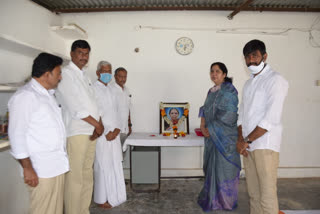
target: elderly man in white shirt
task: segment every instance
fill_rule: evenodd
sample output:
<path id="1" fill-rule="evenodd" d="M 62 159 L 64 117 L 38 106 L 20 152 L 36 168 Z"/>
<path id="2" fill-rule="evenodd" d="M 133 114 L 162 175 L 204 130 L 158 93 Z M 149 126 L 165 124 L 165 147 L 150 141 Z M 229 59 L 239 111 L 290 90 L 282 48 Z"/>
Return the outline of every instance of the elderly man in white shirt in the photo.
<path id="1" fill-rule="evenodd" d="M 62 58 L 46 53 L 41 53 L 34 61 L 32 71 L 32 79 L 14 94 L 9 101 L 8 106 L 10 114 L 9 123 L 9 135 L 11 147 L 11 153 L 20 163 L 23 169 L 24 182 L 28 185 L 30 197 L 30 213 L 35 214 L 63 214 L 64 175 L 69 169 L 69 164 L 66 149 L 66 135 L 60 108 L 54 97 L 54 90 L 61 79 L 61 71 L 60 67 L 62 63 Z"/>
<path id="2" fill-rule="evenodd" d="M 127 71 L 124 67 L 120 67 L 115 70 L 114 78 L 115 76 L 115 82 L 110 84 L 111 89 L 115 96 L 117 100 L 117 108 L 120 115 L 120 125 L 121 135 L 120 133 L 121 144 L 123 145 L 127 137 L 131 134 L 132 130 L 132 125 L 130 115 L 131 99 L 131 95 L 129 92 L 129 90 L 125 85 L 127 78 Z"/>
<path id="3" fill-rule="evenodd" d="M 117 112 L 116 97 L 111 91 L 108 85 L 112 78 L 112 67 L 110 63 L 102 60 L 98 65 L 97 72 L 98 79 L 94 84 L 95 91 L 96 91 L 98 107 L 101 114 L 103 124 L 105 128 L 104 134 L 98 138 L 96 148 L 96 155 L 94 165 L 94 200 L 101 208 L 111 208 L 117 206 L 126 201 L 126 189 L 124 179 L 122 163 L 122 154 L 120 138 L 120 132 L 119 113 Z"/>
<path id="4" fill-rule="evenodd" d="M 93 165 L 95 153 L 96 138 L 103 134 L 104 128 L 99 116 L 94 89 L 91 82 L 83 67 L 87 64 L 89 58 L 90 46 L 85 40 L 77 40 L 72 44 L 71 51 L 71 62 L 62 69 L 62 80 L 58 87 L 57 94 L 57 98 L 62 107 L 63 117 L 67 131 L 67 151 L 69 156 L 70 166 L 70 171 L 66 176 L 65 199 L 65 214 L 89 214 L 89 207 L 91 203 L 93 187 Z"/>
<path id="5" fill-rule="evenodd" d="M 252 75 L 250 79 L 245 83 L 243 90 L 242 101 L 239 111 L 237 151 L 245 157 L 243 159 L 246 176 L 246 180 L 250 201 L 250 214 L 275 214 L 282 213 L 279 209 L 277 195 L 277 170 L 279 163 L 279 156 L 282 131 L 281 118 L 284 101 L 288 91 L 288 83 L 279 73 L 274 71 L 269 65 L 265 63 L 267 56 L 265 45 L 261 40 L 252 40 L 245 45 L 243 52 L 247 66 Z"/>

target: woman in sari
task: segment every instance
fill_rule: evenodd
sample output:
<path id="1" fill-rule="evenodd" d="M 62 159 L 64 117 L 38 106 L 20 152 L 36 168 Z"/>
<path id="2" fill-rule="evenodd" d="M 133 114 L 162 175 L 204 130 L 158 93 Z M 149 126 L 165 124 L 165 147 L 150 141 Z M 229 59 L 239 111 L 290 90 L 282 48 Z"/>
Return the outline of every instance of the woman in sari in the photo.
<path id="1" fill-rule="evenodd" d="M 232 210 L 237 207 L 239 177 L 239 173 L 241 169 L 240 155 L 236 151 L 237 129 L 238 93 L 236 89 L 232 84 L 232 79 L 226 76 L 228 72 L 226 67 L 223 63 L 217 62 L 211 65 L 210 76 L 215 85 L 209 91 L 205 103 L 200 109 L 199 115 L 201 118 L 201 130 L 205 138 L 204 157 L 204 161 L 203 168 L 205 176 L 204 185 L 198 197 L 198 203 L 204 211 L 217 210 Z"/>

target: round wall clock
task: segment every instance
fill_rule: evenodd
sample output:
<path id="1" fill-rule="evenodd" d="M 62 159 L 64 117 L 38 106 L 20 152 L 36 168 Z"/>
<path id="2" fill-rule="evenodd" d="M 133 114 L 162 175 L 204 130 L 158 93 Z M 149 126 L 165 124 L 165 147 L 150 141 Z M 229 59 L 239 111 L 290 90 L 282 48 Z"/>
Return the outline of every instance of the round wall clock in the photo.
<path id="1" fill-rule="evenodd" d="M 187 55 L 191 53 L 194 47 L 193 41 L 190 38 L 186 37 L 182 37 L 178 39 L 177 40 L 175 46 L 177 52 L 182 55 Z"/>

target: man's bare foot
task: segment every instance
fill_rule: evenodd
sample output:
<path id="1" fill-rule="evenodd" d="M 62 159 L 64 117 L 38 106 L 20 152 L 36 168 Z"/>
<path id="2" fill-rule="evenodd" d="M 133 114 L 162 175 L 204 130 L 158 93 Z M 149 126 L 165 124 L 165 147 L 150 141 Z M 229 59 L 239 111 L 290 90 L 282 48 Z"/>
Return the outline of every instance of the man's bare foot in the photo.
<path id="1" fill-rule="evenodd" d="M 98 204 L 98 207 L 105 209 L 110 209 L 113 207 L 107 202 L 103 203 L 105 204 Z"/>
<path id="2" fill-rule="evenodd" d="M 105 209 L 111 209 L 112 207 L 107 201 L 104 205 Z"/>

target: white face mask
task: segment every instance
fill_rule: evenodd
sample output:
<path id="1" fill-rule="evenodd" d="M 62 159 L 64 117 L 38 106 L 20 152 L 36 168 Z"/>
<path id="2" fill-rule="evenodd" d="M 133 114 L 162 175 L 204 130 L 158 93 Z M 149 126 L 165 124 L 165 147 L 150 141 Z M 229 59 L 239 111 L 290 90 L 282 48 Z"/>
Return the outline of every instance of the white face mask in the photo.
<path id="1" fill-rule="evenodd" d="M 263 69 L 265 64 L 264 63 L 262 60 L 261 62 L 258 66 L 252 65 L 248 67 L 249 71 L 254 75 L 258 73 Z"/>

